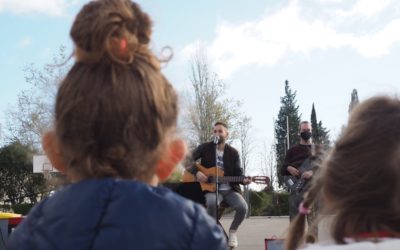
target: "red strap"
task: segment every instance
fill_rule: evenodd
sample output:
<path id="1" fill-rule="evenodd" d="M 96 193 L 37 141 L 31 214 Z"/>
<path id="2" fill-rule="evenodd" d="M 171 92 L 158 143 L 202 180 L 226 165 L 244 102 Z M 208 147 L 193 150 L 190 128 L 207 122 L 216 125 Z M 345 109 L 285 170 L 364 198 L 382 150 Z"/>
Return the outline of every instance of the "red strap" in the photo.
<path id="1" fill-rule="evenodd" d="M 400 237 L 400 234 L 391 232 L 383 231 L 379 231 L 375 232 L 367 232 L 359 233 L 357 236 L 357 238 L 393 238 Z"/>
<path id="2" fill-rule="evenodd" d="M 16 217 L 12 218 L 9 218 L 8 221 L 9 226 L 15 226 L 19 224 L 23 219 L 23 217 Z"/>

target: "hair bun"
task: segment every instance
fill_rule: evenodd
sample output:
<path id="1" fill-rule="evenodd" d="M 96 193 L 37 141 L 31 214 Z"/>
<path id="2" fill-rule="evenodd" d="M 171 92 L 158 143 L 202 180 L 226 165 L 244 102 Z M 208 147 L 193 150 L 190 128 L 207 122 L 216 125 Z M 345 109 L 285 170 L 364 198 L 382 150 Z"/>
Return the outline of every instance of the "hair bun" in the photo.
<path id="1" fill-rule="evenodd" d="M 93 1 L 84 6 L 77 16 L 71 30 L 70 34 L 76 46 L 76 55 L 78 61 L 89 63 L 95 63 L 107 57 L 119 63 L 132 63 L 136 58 L 148 61 L 156 67 L 158 63 L 152 54 L 149 48 L 149 44 L 151 35 L 151 29 L 152 23 L 149 16 L 140 9 L 139 5 L 128 0 L 101 0 L 99 1 Z"/>

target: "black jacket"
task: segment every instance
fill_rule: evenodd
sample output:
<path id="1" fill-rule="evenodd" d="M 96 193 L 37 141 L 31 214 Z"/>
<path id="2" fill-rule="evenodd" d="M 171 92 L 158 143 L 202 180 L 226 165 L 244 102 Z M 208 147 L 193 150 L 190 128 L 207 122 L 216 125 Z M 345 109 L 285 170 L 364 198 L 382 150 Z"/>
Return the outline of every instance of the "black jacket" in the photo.
<path id="1" fill-rule="evenodd" d="M 311 159 L 313 163 L 313 171 L 317 170 L 320 164 L 321 157 L 323 156 L 323 149 L 320 145 L 314 144 L 315 148 L 314 149 L 315 151 L 313 156 L 312 154 L 311 145 L 296 144 L 288 150 L 284 161 L 283 165 L 281 166 L 280 173 L 282 176 L 289 175 L 291 174 L 287 171 L 287 166 L 292 166 L 298 169 L 307 158 Z"/>
<path id="2" fill-rule="evenodd" d="M 224 170 L 224 176 L 243 176 L 243 171 L 240 165 L 240 159 L 238 151 L 234 148 L 227 144 L 225 144 L 224 152 L 223 156 Z M 216 167 L 216 145 L 212 142 L 208 142 L 200 145 L 193 151 L 192 156 L 192 160 L 196 161 L 201 158 L 200 164 L 207 168 Z M 240 188 L 239 183 L 229 183 L 236 192 L 242 193 Z M 198 170 L 194 165 L 189 170 L 192 174 L 196 174 Z"/>

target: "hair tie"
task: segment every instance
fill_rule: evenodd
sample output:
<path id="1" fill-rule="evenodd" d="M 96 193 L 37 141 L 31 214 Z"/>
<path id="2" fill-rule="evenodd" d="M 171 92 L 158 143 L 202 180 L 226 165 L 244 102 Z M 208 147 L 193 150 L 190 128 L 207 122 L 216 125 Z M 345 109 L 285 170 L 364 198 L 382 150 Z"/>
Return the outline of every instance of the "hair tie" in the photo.
<path id="1" fill-rule="evenodd" d="M 127 46 L 127 41 L 124 37 L 122 40 L 121 38 L 120 45 L 121 52 L 124 52 Z"/>
<path id="2" fill-rule="evenodd" d="M 130 51 L 131 49 L 128 39 L 124 37 L 120 38 L 114 37 L 112 37 L 107 49 L 109 50 L 108 52 L 110 56 L 111 56 L 113 60 L 121 64 L 130 64 L 133 60 L 133 51 Z"/>
<path id="3" fill-rule="evenodd" d="M 309 214 L 311 213 L 311 209 L 309 208 L 307 208 L 305 207 L 303 202 L 302 201 L 299 205 L 298 210 L 300 214 L 305 215 Z"/>

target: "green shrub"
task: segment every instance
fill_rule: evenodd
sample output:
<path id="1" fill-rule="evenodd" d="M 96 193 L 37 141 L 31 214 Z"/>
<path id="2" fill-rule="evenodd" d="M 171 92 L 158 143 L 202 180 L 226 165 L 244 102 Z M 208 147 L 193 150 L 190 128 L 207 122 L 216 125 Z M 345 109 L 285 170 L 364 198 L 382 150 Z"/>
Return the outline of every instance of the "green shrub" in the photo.
<path id="1" fill-rule="evenodd" d="M 25 215 L 29 213 L 30 209 L 34 206 L 34 204 L 24 203 L 20 204 L 16 204 L 11 206 L 14 213 Z"/>
<path id="2" fill-rule="evenodd" d="M 0 212 L 11 212 L 11 205 L 2 204 L 1 206 L 0 204 Z"/>
<path id="3" fill-rule="evenodd" d="M 289 214 L 288 198 L 289 194 L 286 192 L 268 192 L 264 191 L 250 191 L 250 216 L 280 216 Z"/>
<path id="4" fill-rule="evenodd" d="M 270 216 L 277 216 L 288 215 L 289 213 L 289 204 L 288 199 L 289 195 L 287 192 L 281 193 L 280 193 L 275 192 L 270 194 L 271 196 L 271 201 L 265 209 L 265 215 Z"/>
<path id="5" fill-rule="evenodd" d="M 264 211 L 265 209 L 271 201 L 270 196 L 264 191 L 252 191 L 251 189 L 249 198 L 250 202 L 250 215 L 253 216 L 260 216 L 264 215 Z"/>

